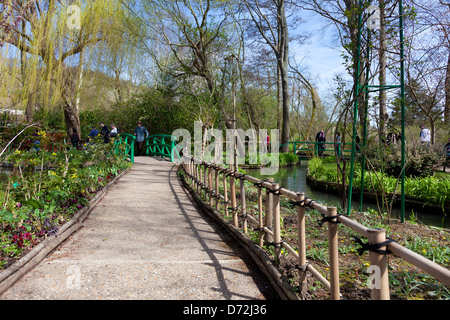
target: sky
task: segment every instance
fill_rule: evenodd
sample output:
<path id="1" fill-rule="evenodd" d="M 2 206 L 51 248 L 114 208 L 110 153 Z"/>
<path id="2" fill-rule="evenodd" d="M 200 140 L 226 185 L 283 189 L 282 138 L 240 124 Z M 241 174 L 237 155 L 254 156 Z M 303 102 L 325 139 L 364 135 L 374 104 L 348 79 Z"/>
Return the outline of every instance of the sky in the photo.
<path id="1" fill-rule="evenodd" d="M 301 66 L 305 68 L 313 80 L 318 90 L 320 95 L 326 94 L 332 86 L 333 78 L 338 74 L 346 77 L 347 73 L 343 64 L 343 59 L 341 56 L 342 48 L 336 37 L 333 27 L 325 28 L 325 20 L 306 12 L 303 16 L 306 21 L 297 28 L 310 33 L 310 37 L 300 46 L 293 43 L 290 48 L 290 53 L 294 58 L 297 63 L 301 62 Z"/>

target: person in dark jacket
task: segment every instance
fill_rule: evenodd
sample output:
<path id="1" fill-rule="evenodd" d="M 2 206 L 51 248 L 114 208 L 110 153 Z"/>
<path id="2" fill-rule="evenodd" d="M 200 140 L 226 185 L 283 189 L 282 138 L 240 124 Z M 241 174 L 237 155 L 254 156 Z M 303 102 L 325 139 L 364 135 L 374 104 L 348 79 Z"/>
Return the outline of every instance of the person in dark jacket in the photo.
<path id="1" fill-rule="evenodd" d="M 107 126 L 102 122 L 99 123 L 101 129 L 100 133 L 103 137 L 104 142 L 107 143 L 109 142 L 110 134 L 110 132 Z"/>
<path id="2" fill-rule="evenodd" d="M 78 149 L 79 148 L 79 144 L 80 140 L 79 135 L 77 133 L 76 129 L 73 129 L 73 132 L 70 137 L 71 142 L 73 147 Z"/>
<path id="3" fill-rule="evenodd" d="M 321 131 L 317 133 L 316 138 L 318 152 L 318 156 L 321 157 L 323 157 L 323 153 L 325 149 L 325 145 L 326 139 L 325 134 L 323 130 L 321 130 Z"/>
<path id="4" fill-rule="evenodd" d="M 88 135 L 87 141 L 85 142 L 90 142 L 90 141 L 95 139 L 98 136 L 99 132 L 95 127 L 96 126 L 92 126 L 90 133 Z"/>

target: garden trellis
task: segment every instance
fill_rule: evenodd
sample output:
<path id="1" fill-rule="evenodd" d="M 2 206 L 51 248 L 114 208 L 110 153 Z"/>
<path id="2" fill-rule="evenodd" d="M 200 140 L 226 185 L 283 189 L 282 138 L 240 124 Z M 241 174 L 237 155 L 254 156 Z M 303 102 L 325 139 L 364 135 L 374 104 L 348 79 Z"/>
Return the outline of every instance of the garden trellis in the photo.
<path id="1" fill-rule="evenodd" d="M 367 120 L 369 93 L 393 89 L 400 89 L 401 99 L 400 98 L 401 116 L 401 163 L 403 169 L 401 175 L 401 221 L 404 222 L 405 216 L 405 167 L 406 161 L 405 124 L 405 94 L 404 49 L 404 17 L 403 0 L 399 0 L 398 4 L 399 12 L 399 38 L 400 48 L 399 53 L 400 71 L 400 80 L 398 85 L 370 85 L 367 83 L 361 84 L 359 76 L 362 72 L 366 72 L 366 82 L 370 71 L 370 64 L 368 62 L 364 71 L 361 65 L 363 61 L 362 52 L 363 12 L 364 2 L 359 0 L 360 11 L 358 21 L 357 65 L 357 76 L 355 77 L 354 94 L 354 114 L 352 144 L 351 163 L 347 206 L 347 214 L 350 214 L 352 200 L 353 178 L 355 165 L 357 128 L 358 110 L 358 99 L 363 93 L 365 96 L 365 114 L 362 145 L 362 177 L 364 177 L 365 164 L 366 158 L 364 151 L 367 141 Z M 378 26 L 379 12 L 378 8 L 371 5 L 371 1 L 368 1 L 367 22 L 366 31 L 369 39 L 371 34 L 372 30 Z M 371 49 L 371 44 L 369 40 L 366 49 L 368 57 Z M 363 194 L 361 191 L 360 202 L 360 209 L 362 206 Z M 361 179 L 361 190 L 364 190 L 364 179 Z"/>

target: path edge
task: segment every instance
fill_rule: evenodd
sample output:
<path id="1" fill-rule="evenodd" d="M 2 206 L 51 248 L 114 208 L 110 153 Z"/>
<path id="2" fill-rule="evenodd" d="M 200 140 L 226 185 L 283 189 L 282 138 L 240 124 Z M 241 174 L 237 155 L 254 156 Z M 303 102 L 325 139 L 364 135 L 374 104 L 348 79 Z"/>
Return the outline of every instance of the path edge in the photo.
<path id="1" fill-rule="evenodd" d="M 292 286 L 288 282 L 285 276 L 283 276 L 281 272 L 272 262 L 272 261 L 265 251 L 250 239 L 243 235 L 240 230 L 230 223 L 222 219 L 219 212 L 208 204 L 201 201 L 193 189 L 188 184 L 185 180 L 183 175 L 177 174 L 180 184 L 187 190 L 194 201 L 208 216 L 212 218 L 228 232 L 249 255 L 258 267 L 266 276 L 282 300 L 301 300 L 294 291 Z"/>
<path id="2" fill-rule="evenodd" d="M 21 258 L 0 273 L 0 296 L 18 280 L 38 264 L 51 252 L 55 249 L 71 235 L 83 226 L 83 222 L 92 210 L 104 196 L 108 190 L 113 185 L 131 169 L 129 168 L 123 171 L 100 190 L 96 194 L 93 199 L 90 200 L 88 205 L 81 209 L 67 222 L 59 228 L 57 234 L 50 236 L 42 241 L 35 247 Z"/>

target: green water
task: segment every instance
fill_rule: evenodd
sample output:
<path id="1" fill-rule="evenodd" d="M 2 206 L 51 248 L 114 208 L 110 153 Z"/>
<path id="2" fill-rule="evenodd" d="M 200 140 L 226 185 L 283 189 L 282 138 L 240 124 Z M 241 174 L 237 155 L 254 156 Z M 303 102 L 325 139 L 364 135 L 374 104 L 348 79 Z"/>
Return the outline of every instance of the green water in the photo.
<path id="1" fill-rule="evenodd" d="M 283 187 L 294 192 L 304 192 L 305 196 L 315 200 L 324 205 L 340 207 L 339 195 L 323 191 L 312 188 L 306 181 L 306 172 L 307 166 L 303 163 L 302 165 L 291 167 L 280 168 L 276 174 L 270 176 L 262 175 L 260 169 L 246 169 L 247 173 L 252 176 L 261 179 L 272 178 Z M 444 213 L 440 210 L 425 208 L 420 210 L 414 209 L 417 220 L 425 224 L 440 227 L 450 228 L 450 216 L 444 216 Z M 372 202 L 365 201 L 362 208 L 364 212 L 369 208 L 377 210 L 377 204 Z M 399 208 L 394 207 L 391 214 L 392 217 L 399 218 L 401 213 Z M 357 201 L 352 200 L 352 209 L 359 211 L 359 197 L 356 197 Z M 404 219 L 409 220 L 412 211 L 407 208 Z"/>

